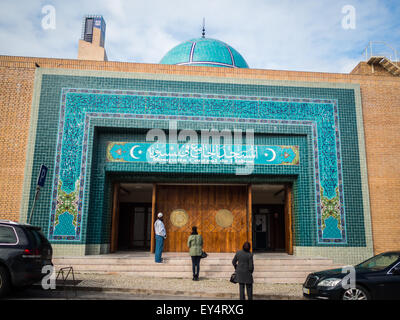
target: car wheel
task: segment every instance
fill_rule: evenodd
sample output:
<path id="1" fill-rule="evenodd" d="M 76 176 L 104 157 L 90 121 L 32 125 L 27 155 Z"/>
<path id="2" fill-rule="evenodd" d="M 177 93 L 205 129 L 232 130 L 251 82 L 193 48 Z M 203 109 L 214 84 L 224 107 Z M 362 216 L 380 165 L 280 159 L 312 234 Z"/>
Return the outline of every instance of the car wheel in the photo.
<path id="1" fill-rule="evenodd" d="M 342 300 L 370 300 L 371 298 L 370 294 L 369 293 L 366 289 L 362 287 L 357 285 L 356 288 L 352 288 L 345 290 L 344 294 L 343 292 Z"/>
<path id="2" fill-rule="evenodd" d="M 10 288 L 10 279 L 9 275 L 7 271 L 4 267 L 0 266 L 0 297 L 2 297 L 6 295 L 9 292 Z"/>

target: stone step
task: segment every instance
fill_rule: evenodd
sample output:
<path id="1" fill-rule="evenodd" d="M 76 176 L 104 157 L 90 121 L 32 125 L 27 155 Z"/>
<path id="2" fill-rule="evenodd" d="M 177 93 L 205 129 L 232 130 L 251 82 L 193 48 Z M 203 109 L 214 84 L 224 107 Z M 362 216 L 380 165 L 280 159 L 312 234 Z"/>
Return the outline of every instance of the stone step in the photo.
<path id="1" fill-rule="evenodd" d="M 299 277 L 266 277 L 261 275 L 259 276 L 254 276 L 254 281 L 257 283 L 280 283 L 284 284 L 286 283 L 297 284 L 301 284 L 305 282 L 307 275 Z M 166 278 L 185 279 L 183 278 L 192 279 L 192 273 L 164 273 L 166 274 L 154 273 L 148 272 L 140 276 L 144 277 L 153 277 Z M 126 276 L 137 276 L 137 273 L 133 272 L 76 272 L 75 275 L 79 277 L 79 274 L 94 274 L 92 273 L 101 274 L 123 275 Z M 231 273 L 227 274 L 219 274 L 215 275 L 211 274 L 205 275 L 200 271 L 200 279 L 230 279 Z"/>
<path id="2" fill-rule="evenodd" d="M 128 258 L 130 259 L 113 259 L 109 258 L 97 259 L 69 258 L 53 258 L 53 264 L 74 265 L 86 264 L 88 265 L 92 264 L 111 265 L 145 265 L 154 263 L 154 258 L 136 259 Z M 315 260 L 307 259 L 285 260 L 276 259 L 272 260 L 258 260 L 254 259 L 254 266 L 279 266 L 300 265 L 321 266 L 325 265 L 328 266 L 333 265 L 333 261 L 328 259 L 313 259 Z M 232 259 L 211 259 L 207 258 L 202 260 L 201 259 L 201 264 L 208 265 L 231 265 Z M 171 265 L 191 265 L 191 259 L 187 257 L 182 259 L 168 258 L 164 258 L 164 263 Z"/>
<path id="3" fill-rule="evenodd" d="M 277 283 L 304 283 L 308 273 L 278 273 L 274 272 L 268 273 L 258 273 L 254 272 L 253 277 L 256 282 Z M 151 277 L 174 278 L 192 278 L 192 272 L 155 272 L 147 271 L 139 273 L 141 277 Z M 229 279 L 232 272 L 204 272 L 200 271 L 200 278 L 219 279 Z M 99 274 L 116 274 L 132 276 L 138 276 L 137 272 L 115 272 L 105 271 L 101 272 L 97 271 L 84 271 L 82 272 L 76 272 L 76 275 L 80 274 L 90 274 L 94 273 Z"/>
<path id="4" fill-rule="evenodd" d="M 146 277 L 171 278 L 192 278 L 192 271 L 190 267 L 185 270 L 170 270 L 163 268 L 156 270 L 149 268 L 146 270 L 116 269 L 93 268 L 96 266 L 92 265 L 88 268 L 81 266 L 79 268 L 73 267 L 76 274 L 82 273 L 91 274 L 115 274 L 135 276 Z M 318 269 L 316 270 L 296 270 L 264 271 L 258 270 L 253 272 L 253 277 L 256 282 L 263 283 L 294 283 L 303 284 L 308 274 L 314 271 L 319 271 L 323 269 Z M 204 278 L 217 279 L 229 279 L 234 269 L 226 270 L 208 270 L 202 267 L 200 269 L 200 276 Z"/>
<path id="5" fill-rule="evenodd" d="M 114 260 L 123 259 L 150 259 L 154 258 L 154 253 L 143 253 L 141 254 L 104 254 L 98 255 L 76 256 L 54 256 L 54 259 L 82 259 L 86 260 L 101 259 L 110 259 Z M 329 258 L 321 257 L 300 257 L 292 255 L 282 253 L 280 254 L 254 254 L 253 256 L 254 260 L 308 260 L 330 260 Z M 211 259 L 232 260 L 235 254 L 236 253 L 208 253 L 208 257 L 205 259 Z M 167 252 L 163 252 L 162 257 L 168 259 L 184 259 L 191 258 L 187 252 L 177 253 Z"/>
<path id="6" fill-rule="evenodd" d="M 142 271 L 138 274 L 137 272 L 128 270 L 124 271 L 96 270 L 79 270 L 75 273 L 92 273 L 113 274 L 138 275 L 143 277 L 160 275 L 158 276 L 167 276 L 177 278 L 186 278 L 192 276 L 192 271 L 167 271 L 163 270 L 155 271 Z M 268 279 L 277 278 L 301 278 L 304 280 L 307 276 L 309 272 L 296 272 L 290 271 L 286 272 L 282 271 L 281 272 L 269 271 L 256 271 L 252 274 L 254 278 L 270 278 Z M 205 271 L 200 268 L 200 275 L 205 277 L 216 278 L 223 278 L 225 279 L 230 277 L 233 271 Z"/>
<path id="7" fill-rule="evenodd" d="M 270 279 L 277 278 L 293 278 L 305 280 L 305 279 L 309 272 L 254 272 L 253 275 L 254 278 L 266 278 Z M 178 278 L 187 278 L 192 276 L 192 271 L 144 271 L 139 274 L 143 277 L 154 276 L 162 276 Z M 215 278 L 222 278 L 226 279 L 231 277 L 232 271 L 228 272 L 210 271 L 204 271 L 200 269 L 200 275 L 204 277 Z M 96 270 L 84 270 L 75 272 L 78 274 L 81 273 L 94 273 L 109 274 L 138 275 L 138 273 L 133 271 L 108 271 L 104 270 L 100 271 Z"/>
<path id="8" fill-rule="evenodd" d="M 154 254 L 144 253 L 138 254 L 118 254 L 77 257 L 57 257 L 52 260 L 57 270 L 63 267 L 73 266 L 75 273 L 116 274 L 146 277 L 173 278 L 192 278 L 192 267 L 191 260 L 187 253 L 163 253 L 164 264 L 156 264 L 154 261 Z M 312 272 L 336 268 L 341 267 L 333 262 L 333 260 L 319 257 L 315 258 L 297 257 L 284 254 L 269 254 L 267 255 L 255 255 L 254 260 L 255 270 L 253 276 L 256 282 L 273 283 L 304 283 L 308 274 Z M 229 253 L 211 253 L 207 258 L 201 260 L 200 269 L 200 276 L 204 278 L 223 279 L 229 279 L 234 270 L 232 264 L 232 259 L 234 255 Z"/>
<path id="9" fill-rule="evenodd" d="M 192 270 L 182 270 L 178 271 L 174 270 L 152 270 L 140 271 L 140 273 L 130 270 L 107 270 L 87 269 L 82 270 L 76 270 L 77 273 L 94 273 L 98 272 L 107 273 L 126 273 L 139 275 L 141 276 L 145 274 L 173 274 L 180 278 L 179 274 L 183 275 L 185 274 L 189 275 L 192 274 Z M 278 277 L 285 277 L 283 276 L 292 277 L 298 277 L 306 275 L 310 272 L 307 271 L 282 271 L 278 272 L 274 271 L 256 271 L 252 274 L 255 276 Z M 214 276 L 222 275 L 226 276 L 226 274 L 230 276 L 233 272 L 233 270 L 228 271 L 224 271 L 214 270 L 215 271 L 208 270 L 204 270 L 200 267 L 200 273 L 206 275 L 216 275 Z"/>
<path id="10" fill-rule="evenodd" d="M 137 272 L 150 271 L 173 271 L 177 272 L 182 271 L 192 271 L 192 264 L 180 265 L 156 264 L 154 262 L 150 264 L 135 265 L 121 264 L 108 265 L 110 264 L 55 264 L 56 268 L 59 269 L 65 267 L 73 266 L 74 270 L 79 271 L 87 270 L 98 271 L 111 271 L 115 272 L 122 271 L 133 271 Z M 312 272 L 336 268 L 339 266 L 333 265 L 293 265 L 281 266 L 255 265 L 255 271 L 276 272 L 282 271 L 289 272 L 297 271 Z M 209 265 L 200 263 L 200 267 L 202 271 L 220 271 L 233 272 L 233 265 Z"/>

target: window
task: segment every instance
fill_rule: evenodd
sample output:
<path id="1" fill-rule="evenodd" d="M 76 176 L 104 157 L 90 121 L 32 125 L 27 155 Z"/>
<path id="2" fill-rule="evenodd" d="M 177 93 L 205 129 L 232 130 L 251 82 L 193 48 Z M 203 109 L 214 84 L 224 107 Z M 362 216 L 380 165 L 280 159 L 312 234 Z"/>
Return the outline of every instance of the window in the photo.
<path id="1" fill-rule="evenodd" d="M 18 240 L 17 239 L 16 232 L 15 234 L 14 228 L 7 226 L 0 226 L 0 244 L 17 244 Z"/>
<path id="2" fill-rule="evenodd" d="M 399 254 L 395 253 L 383 253 L 372 258 L 358 265 L 357 267 L 366 269 L 370 269 L 372 271 L 379 271 L 384 269 L 388 267 L 392 264 L 397 260 L 399 259 Z"/>
<path id="3" fill-rule="evenodd" d="M 388 274 L 394 274 L 399 275 L 400 273 L 400 261 L 399 263 L 391 268 L 391 270 L 389 270 Z"/>
<path id="4" fill-rule="evenodd" d="M 86 21 L 85 30 L 85 34 L 92 34 L 93 32 L 93 19 L 87 19 Z"/>
<path id="5" fill-rule="evenodd" d="M 87 18 L 89 19 L 86 19 L 84 30 L 84 35 L 83 40 L 88 42 L 92 42 L 93 34 L 93 19 L 91 18 Z"/>
<path id="6" fill-rule="evenodd" d="M 40 230 L 32 229 L 27 229 L 26 231 L 28 232 L 29 236 L 33 242 L 35 247 L 39 248 L 40 247 L 43 245 L 41 244 L 47 240 Z"/>

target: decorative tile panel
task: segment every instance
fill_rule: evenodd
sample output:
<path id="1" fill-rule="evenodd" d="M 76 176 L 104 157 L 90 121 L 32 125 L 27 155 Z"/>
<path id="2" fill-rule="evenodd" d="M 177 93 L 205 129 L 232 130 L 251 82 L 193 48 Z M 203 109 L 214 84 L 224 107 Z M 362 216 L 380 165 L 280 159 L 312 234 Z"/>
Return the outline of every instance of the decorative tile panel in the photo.
<path id="1" fill-rule="evenodd" d="M 235 125 L 248 124 L 291 127 L 305 126 L 311 128 L 312 168 L 308 168 L 313 175 L 315 207 L 315 217 L 318 244 L 347 244 L 347 232 L 343 182 L 341 144 L 337 100 L 282 97 L 219 95 L 135 91 L 129 90 L 73 89 L 63 89 L 62 93 L 53 181 L 52 201 L 49 228 L 49 238 L 53 241 L 81 241 L 82 227 L 81 223 L 87 213 L 82 209 L 87 197 L 85 189 L 87 172 L 88 145 L 91 143 L 88 130 L 91 119 L 128 119 L 144 121 L 161 120 L 175 120 L 193 123 L 210 123 L 229 123 Z M 226 164 L 214 172 L 220 173 L 233 164 Z M 282 166 L 275 174 L 285 175 L 285 170 Z M 179 165 L 175 165 L 175 170 L 179 171 Z M 206 169 L 199 168 L 199 173 Z"/>
<path id="2" fill-rule="evenodd" d="M 257 145 L 207 144 L 197 144 L 187 143 L 183 144 L 163 143 L 123 142 L 109 142 L 107 148 L 107 161 L 112 162 L 141 162 L 171 164 L 225 164 L 248 165 L 299 165 L 299 146 L 269 146 Z"/>

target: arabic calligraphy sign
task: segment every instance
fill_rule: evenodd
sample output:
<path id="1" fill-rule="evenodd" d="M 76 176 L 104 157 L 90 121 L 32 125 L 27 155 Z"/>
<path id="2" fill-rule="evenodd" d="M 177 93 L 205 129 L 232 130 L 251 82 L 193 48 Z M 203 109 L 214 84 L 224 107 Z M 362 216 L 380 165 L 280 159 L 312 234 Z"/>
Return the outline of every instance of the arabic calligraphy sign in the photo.
<path id="1" fill-rule="evenodd" d="M 109 142 L 107 146 L 107 162 L 144 162 L 156 164 L 222 164 L 247 165 L 247 164 L 264 165 L 299 165 L 299 146 L 293 146 L 242 145 L 236 145 L 230 144 L 224 145 L 177 143 L 156 143 L 134 142 Z"/>

